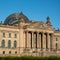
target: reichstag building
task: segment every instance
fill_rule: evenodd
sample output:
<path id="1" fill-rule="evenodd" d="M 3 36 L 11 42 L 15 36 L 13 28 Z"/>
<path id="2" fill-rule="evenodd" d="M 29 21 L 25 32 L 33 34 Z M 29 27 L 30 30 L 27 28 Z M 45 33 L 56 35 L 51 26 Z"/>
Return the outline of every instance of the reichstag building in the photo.
<path id="1" fill-rule="evenodd" d="M 20 13 L 15 13 L 10 15 L 5 19 L 4 23 L 0 23 L 0 56 L 22 56 L 26 55 L 41 56 L 45 56 L 56 55 L 54 56 L 60 55 L 60 31 L 59 30 L 55 30 L 52 26 L 50 21 L 50 17 L 48 17 L 46 18 L 46 22 L 45 23 L 40 21 L 29 20 L 27 16 L 25 16 L 22 12 Z"/>

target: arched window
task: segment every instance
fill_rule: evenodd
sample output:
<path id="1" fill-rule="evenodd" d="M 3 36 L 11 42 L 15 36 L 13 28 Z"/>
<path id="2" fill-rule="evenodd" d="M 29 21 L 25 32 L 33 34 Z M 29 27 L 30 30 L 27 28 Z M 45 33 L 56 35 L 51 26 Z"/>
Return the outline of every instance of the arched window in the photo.
<path id="1" fill-rule="evenodd" d="M 8 44 L 8 48 L 12 47 L 11 46 L 11 41 L 9 39 Z"/>
<path id="2" fill-rule="evenodd" d="M 18 47 L 17 46 L 17 43 L 15 39 L 14 44 L 14 48 Z"/>
<path id="3" fill-rule="evenodd" d="M 5 40 L 2 40 L 2 48 L 6 47 L 5 46 Z"/>

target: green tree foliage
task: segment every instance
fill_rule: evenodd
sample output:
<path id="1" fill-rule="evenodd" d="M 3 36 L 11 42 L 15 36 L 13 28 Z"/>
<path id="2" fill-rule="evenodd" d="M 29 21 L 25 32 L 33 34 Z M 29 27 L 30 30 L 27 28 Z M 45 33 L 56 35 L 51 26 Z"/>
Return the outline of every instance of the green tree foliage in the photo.
<path id="1" fill-rule="evenodd" d="M 9 56 L 5 57 L 0 57 L 0 60 L 60 60 L 60 57 L 56 56 L 44 57 L 40 57 L 28 56 L 16 57 L 12 56 L 14 57 L 11 56 L 7 57 Z"/>

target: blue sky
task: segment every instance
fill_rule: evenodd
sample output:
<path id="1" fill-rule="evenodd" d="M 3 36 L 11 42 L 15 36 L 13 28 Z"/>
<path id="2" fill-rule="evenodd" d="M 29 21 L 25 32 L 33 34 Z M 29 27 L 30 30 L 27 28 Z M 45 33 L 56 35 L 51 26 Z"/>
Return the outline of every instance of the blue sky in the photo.
<path id="1" fill-rule="evenodd" d="M 20 13 L 22 11 L 30 20 L 34 20 L 46 22 L 46 17 L 49 16 L 51 20 L 51 23 L 55 29 L 59 29 L 58 28 L 60 29 L 60 0 L 0 0 L 0 21 L 4 22 L 5 19 L 7 19 L 5 18 L 11 14 L 16 13 Z"/>

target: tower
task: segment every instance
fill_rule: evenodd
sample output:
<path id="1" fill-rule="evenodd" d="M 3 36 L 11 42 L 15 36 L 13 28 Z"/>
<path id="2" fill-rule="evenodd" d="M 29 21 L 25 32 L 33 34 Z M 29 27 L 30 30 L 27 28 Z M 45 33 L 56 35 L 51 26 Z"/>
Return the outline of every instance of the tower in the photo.
<path id="1" fill-rule="evenodd" d="M 47 20 L 46 23 L 47 25 L 51 26 L 50 17 L 49 16 L 45 19 Z"/>

